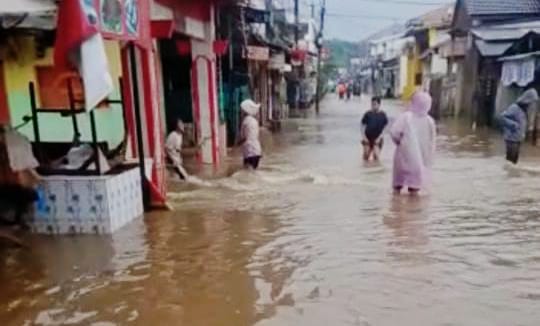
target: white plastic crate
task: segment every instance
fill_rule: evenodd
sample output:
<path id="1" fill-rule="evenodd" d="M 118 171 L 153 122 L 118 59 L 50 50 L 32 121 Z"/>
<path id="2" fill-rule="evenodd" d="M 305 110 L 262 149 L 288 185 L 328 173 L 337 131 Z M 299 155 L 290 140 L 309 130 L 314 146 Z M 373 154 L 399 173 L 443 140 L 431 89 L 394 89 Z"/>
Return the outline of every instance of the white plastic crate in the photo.
<path id="1" fill-rule="evenodd" d="M 32 226 L 34 232 L 44 234 L 110 234 L 121 228 L 135 219 L 143 215 L 143 206 L 140 174 L 138 169 L 134 168 L 116 175 L 98 176 L 57 176 L 45 177 L 43 181 L 45 201 L 45 212 L 35 214 Z"/>

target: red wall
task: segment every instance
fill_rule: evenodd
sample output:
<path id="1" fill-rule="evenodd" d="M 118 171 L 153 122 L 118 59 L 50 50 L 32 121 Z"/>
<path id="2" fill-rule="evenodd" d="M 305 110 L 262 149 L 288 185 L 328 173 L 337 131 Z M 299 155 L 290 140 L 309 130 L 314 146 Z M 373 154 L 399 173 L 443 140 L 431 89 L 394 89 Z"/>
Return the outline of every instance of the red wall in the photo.
<path id="1" fill-rule="evenodd" d="M 9 110 L 6 91 L 5 85 L 4 74 L 4 69 L 3 62 L 0 61 L 0 123 L 9 123 L 10 121 Z"/>

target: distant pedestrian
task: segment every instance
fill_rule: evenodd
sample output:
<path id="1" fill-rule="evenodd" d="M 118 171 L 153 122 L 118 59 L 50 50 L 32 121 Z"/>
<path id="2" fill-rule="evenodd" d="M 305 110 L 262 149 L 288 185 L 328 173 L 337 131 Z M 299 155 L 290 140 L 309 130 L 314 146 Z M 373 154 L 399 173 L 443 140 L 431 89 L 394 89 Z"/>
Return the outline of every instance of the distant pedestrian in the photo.
<path id="1" fill-rule="evenodd" d="M 260 130 L 257 118 L 261 105 L 249 99 L 241 102 L 241 110 L 243 115 L 243 119 L 241 129 L 241 142 L 243 149 L 244 167 L 250 169 L 254 170 L 258 168 L 262 154 L 262 148 L 259 137 Z"/>
<path id="2" fill-rule="evenodd" d="M 428 93 L 420 91 L 414 94 L 412 98 L 409 110 L 398 117 L 391 129 L 391 136 L 397 147 L 394 158 L 393 188 L 396 194 L 399 194 L 404 187 L 407 187 L 410 194 L 415 195 L 422 189 L 426 188 L 430 180 L 436 140 L 436 128 L 434 120 L 428 115 L 432 104 L 432 98 Z"/>
<path id="3" fill-rule="evenodd" d="M 536 104 L 539 99 L 539 95 L 535 89 L 529 89 L 522 94 L 517 100 L 516 102 L 509 106 L 506 110 L 502 112 L 500 119 L 503 130 L 503 135 L 506 145 L 506 160 L 514 164 L 518 163 L 519 159 L 521 143 L 525 140 L 527 131 L 528 119 L 528 110 Z"/>
<path id="4" fill-rule="evenodd" d="M 344 99 L 346 91 L 346 85 L 343 83 L 339 83 L 337 87 L 339 99 L 342 100 Z"/>
<path id="5" fill-rule="evenodd" d="M 183 138 L 185 131 L 185 127 L 183 121 L 180 119 L 178 119 L 174 128 L 170 133 L 167 138 L 166 143 L 166 155 L 167 159 L 173 166 L 174 171 L 178 175 L 181 180 L 186 180 L 188 175 L 183 167 L 183 161 L 181 152 L 183 145 Z"/>
<path id="6" fill-rule="evenodd" d="M 353 86 L 352 82 L 348 82 L 346 86 L 346 90 L 347 100 L 350 100 L 353 94 Z"/>
<path id="7" fill-rule="evenodd" d="M 363 137 L 362 143 L 364 150 L 364 160 L 369 161 L 373 155 L 373 157 L 376 162 L 379 158 L 379 153 L 383 147 L 383 132 L 389 122 L 386 113 L 381 108 L 381 97 L 373 97 L 371 101 L 371 110 L 365 113 L 361 121 Z"/>

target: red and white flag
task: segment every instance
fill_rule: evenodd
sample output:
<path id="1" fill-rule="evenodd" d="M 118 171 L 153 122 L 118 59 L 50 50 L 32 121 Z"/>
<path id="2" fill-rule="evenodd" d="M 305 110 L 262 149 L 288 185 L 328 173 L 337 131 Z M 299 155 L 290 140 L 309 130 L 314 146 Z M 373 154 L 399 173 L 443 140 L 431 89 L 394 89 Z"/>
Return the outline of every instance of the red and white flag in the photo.
<path id="1" fill-rule="evenodd" d="M 92 0 L 62 0 L 59 4 L 54 59 L 57 66 L 68 68 L 77 67 L 83 80 L 85 97 L 85 108 L 90 111 L 95 107 L 112 92 L 114 87 L 110 73 L 104 44 L 97 25 L 98 19 Z"/>

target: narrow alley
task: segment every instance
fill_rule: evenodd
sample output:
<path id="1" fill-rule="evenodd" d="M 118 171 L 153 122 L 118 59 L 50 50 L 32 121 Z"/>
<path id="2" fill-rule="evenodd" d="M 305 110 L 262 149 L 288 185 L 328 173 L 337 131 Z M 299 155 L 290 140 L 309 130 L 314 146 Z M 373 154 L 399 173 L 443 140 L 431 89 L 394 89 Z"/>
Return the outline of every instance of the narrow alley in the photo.
<path id="1" fill-rule="evenodd" d="M 155 212 L 109 237 L 87 236 L 56 238 L 28 234 L 27 240 L 32 249 L 3 248 L 0 257 L 0 325 L 49 325 L 72 324 L 97 325 L 439 325 L 535 325 L 540 319 L 540 220 L 537 215 L 540 205 L 535 195 L 540 191 L 540 174 L 533 169 L 507 169 L 503 163 L 501 138 L 486 130 L 472 133 L 460 123 L 444 122 L 439 124 L 438 147 L 432 195 L 418 198 L 392 196 L 390 185 L 393 146 L 387 141 L 381 165 L 364 165 L 361 160 L 360 120 L 369 103 L 367 99 L 342 102 L 329 95 L 318 117 L 292 119 L 266 145 L 262 168 L 258 173 L 238 172 L 230 177 L 201 183 L 170 195 L 175 212 Z M 525 150 L 523 166 L 533 166 L 539 156 L 534 150 Z M 389 101 L 382 105 L 392 117 L 403 108 L 399 102 Z"/>

